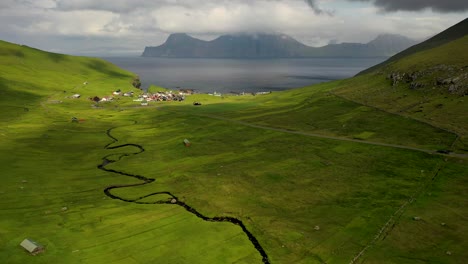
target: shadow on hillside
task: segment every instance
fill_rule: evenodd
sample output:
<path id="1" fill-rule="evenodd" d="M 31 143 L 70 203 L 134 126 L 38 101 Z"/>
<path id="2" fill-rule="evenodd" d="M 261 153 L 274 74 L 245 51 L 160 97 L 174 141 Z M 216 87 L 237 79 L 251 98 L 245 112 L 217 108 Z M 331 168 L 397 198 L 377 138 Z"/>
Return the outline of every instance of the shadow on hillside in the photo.
<path id="1" fill-rule="evenodd" d="M 32 90 L 39 90 L 40 88 L 28 83 L 8 80 L 4 78 L 0 77 L 0 104 L 4 105 L 7 104 L 23 105 L 32 103 L 40 100 L 41 96 L 31 92 L 25 91 L 26 87 Z M 11 88 L 13 87 L 17 87 L 20 89 Z"/>
<path id="2" fill-rule="evenodd" d="M 66 61 L 68 59 L 66 55 L 55 53 L 46 53 L 47 57 L 56 63 L 63 62 L 61 61 Z"/>
<path id="3" fill-rule="evenodd" d="M 41 98 L 39 95 L 19 89 L 11 88 L 12 87 L 31 87 L 31 89 L 38 89 L 37 87 L 33 87 L 25 83 L 13 82 L 0 77 L 0 111 L 3 115 L 0 115 L 0 122 L 7 122 L 12 121 L 21 117 L 29 112 L 29 106 L 34 104 L 38 102 Z"/>
<path id="4" fill-rule="evenodd" d="M 109 66 L 112 66 L 108 63 L 98 60 L 93 60 L 85 64 L 92 69 L 106 74 L 112 77 L 123 78 L 127 78 L 132 76 L 127 74 L 126 74 L 116 71 Z"/>
<path id="5" fill-rule="evenodd" d="M 6 48 L 8 49 L 0 49 L 0 55 L 5 56 L 15 56 L 20 58 L 24 58 L 25 56 L 25 55 L 22 51 L 14 49 L 10 49 Z"/>

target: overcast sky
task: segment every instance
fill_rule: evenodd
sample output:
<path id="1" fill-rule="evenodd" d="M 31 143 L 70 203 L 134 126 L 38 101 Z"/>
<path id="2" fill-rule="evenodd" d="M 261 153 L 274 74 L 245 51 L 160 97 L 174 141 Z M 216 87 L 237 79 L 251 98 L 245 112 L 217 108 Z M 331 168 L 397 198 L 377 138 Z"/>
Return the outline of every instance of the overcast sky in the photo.
<path id="1" fill-rule="evenodd" d="M 416 39 L 425 39 L 451 26 L 468 17 L 468 0 L 59 0 L 0 0 L 0 39 L 49 51 L 71 54 L 96 56 L 103 55 L 140 55 L 145 46 L 156 46 L 162 44 L 170 33 L 184 32 L 207 40 L 212 39 L 222 34 L 244 32 L 268 32 L 285 33 L 311 46 L 322 46 L 332 42 L 355 42 L 366 43 L 380 34 L 389 33 L 404 35 Z"/>

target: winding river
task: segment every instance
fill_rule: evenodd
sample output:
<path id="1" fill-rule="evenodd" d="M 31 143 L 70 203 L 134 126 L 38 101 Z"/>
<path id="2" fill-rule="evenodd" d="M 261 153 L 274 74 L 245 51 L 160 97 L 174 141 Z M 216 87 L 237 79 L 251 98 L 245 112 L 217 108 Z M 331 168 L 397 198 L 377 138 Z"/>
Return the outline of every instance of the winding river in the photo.
<path id="1" fill-rule="evenodd" d="M 135 152 L 116 154 L 111 154 L 102 158 L 102 163 L 98 165 L 98 169 L 108 172 L 124 176 L 136 178 L 142 182 L 133 184 L 115 185 L 111 185 L 104 189 L 104 192 L 108 197 L 126 202 L 140 204 L 169 204 L 183 207 L 188 212 L 193 214 L 204 221 L 215 222 L 228 222 L 240 226 L 242 230 L 247 236 L 255 248 L 262 257 L 262 262 L 268 264 L 270 263 L 268 256 L 256 238 L 246 227 L 242 221 L 236 218 L 221 216 L 209 217 L 202 214 L 194 208 L 181 201 L 174 195 L 170 192 L 165 191 L 152 193 L 135 199 L 128 199 L 112 194 L 112 189 L 127 188 L 149 184 L 155 181 L 155 179 L 146 177 L 141 175 L 132 174 L 124 172 L 106 168 L 107 165 L 120 161 L 123 157 L 140 154 L 146 150 L 141 145 L 135 144 L 129 144 L 113 145 L 119 141 L 112 135 L 111 131 L 117 127 L 107 129 L 106 134 L 113 141 L 105 146 L 105 149 L 112 150 L 127 147 L 133 147 L 139 150 Z M 142 202 L 141 200 L 148 197 L 155 196 L 164 194 L 169 196 L 169 199 L 152 202 Z M 118 155 L 117 159 L 112 159 L 109 157 Z"/>

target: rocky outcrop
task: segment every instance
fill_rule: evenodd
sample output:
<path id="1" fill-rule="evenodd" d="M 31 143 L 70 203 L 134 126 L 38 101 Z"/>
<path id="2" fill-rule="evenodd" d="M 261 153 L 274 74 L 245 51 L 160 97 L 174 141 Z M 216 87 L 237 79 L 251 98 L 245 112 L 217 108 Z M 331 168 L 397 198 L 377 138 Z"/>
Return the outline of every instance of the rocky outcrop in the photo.
<path id="1" fill-rule="evenodd" d="M 132 82 L 133 87 L 140 89 L 141 87 L 141 82 L 139 76 L 135 76 Z"/>
<path id="2" fill-rule="evenodd" d="M 386 76 L 392 86 L 407 85 L 411 90 L 426 89 L 436 89 L 441 90 L 450 94 L 462 96 L 468 95 L 468 66 L 462 67 L 456 67 L 448 65 L 439 65 L 424 70 L 413 72 L 392 72 Z"/>

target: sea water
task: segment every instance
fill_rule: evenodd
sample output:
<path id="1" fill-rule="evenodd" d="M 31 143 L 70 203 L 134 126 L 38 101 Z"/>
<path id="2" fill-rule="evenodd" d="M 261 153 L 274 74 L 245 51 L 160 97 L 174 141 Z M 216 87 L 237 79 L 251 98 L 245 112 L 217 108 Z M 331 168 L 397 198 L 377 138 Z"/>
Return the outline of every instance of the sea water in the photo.
<path id="1" fill-rule="evenodd" d="M 385 57 L 367 58 L 315 58 L 293 59 L 197 59 L 175 58 L 133 57 L 108 57 L 104 59 L 122 68 L 139 75 L 144 89 L 153 84 L 174 90 L 183 89 L 192 89 L 201 93 L 224 93 L 261 92 L 276 91 L 302 87 L 323 82 L 351 77 L 363 70 L 384 61 Z"/>

